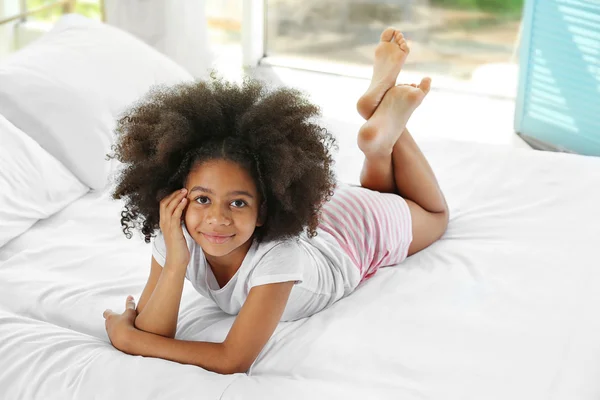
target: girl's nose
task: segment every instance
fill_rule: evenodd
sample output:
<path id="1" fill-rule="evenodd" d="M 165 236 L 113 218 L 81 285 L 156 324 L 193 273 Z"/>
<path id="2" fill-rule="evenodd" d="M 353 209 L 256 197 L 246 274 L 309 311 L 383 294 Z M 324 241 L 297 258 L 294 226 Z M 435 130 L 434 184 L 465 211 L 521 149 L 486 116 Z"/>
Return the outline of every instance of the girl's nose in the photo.
<path id="1" fill-rule="evenodd" d="M 211 207 L 208 211 L 207 222 L 212 225 L 223 225 L 227 226 L 231 224 L 231 219 L 229 215 L 228 210 L 226 211 L 219 207 Z"/>

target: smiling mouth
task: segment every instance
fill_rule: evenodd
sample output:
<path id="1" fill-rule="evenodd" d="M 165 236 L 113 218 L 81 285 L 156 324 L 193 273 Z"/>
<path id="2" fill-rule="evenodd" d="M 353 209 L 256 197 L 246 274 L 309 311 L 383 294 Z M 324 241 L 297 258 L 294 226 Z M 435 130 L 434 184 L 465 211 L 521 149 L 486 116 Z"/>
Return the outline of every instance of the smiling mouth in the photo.
<path id="1" fill-rule="evenodd" d="M 225 243 L 231 239 L 231 238 L 236 235 L 212 235 L 204 233 L 200 233 L 210 242 L 216 244 L 221 244 Z"/>

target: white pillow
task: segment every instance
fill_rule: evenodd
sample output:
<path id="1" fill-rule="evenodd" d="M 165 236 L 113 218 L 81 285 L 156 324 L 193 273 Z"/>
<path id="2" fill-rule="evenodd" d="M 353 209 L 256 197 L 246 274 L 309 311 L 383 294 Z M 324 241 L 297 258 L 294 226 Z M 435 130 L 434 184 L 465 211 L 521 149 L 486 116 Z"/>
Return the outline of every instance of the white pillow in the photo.
<path id="1" fill-rule="evenodd" d="M 18 236 L 40 219 L 46 218 L 63 208 L 87 192 L 89 188 L 84 185 L 58 161 L 44 150 L 34 140 L 14 126 L 2 116 L 0 116 L 0 247 L 12 239 Z"/>
<path id="2" fill-rule="evenodd" d="M 116 121 L 123 111 L 147 92 L 154 84 L 172 84 L 194 79 L 189 73 L 157 51 L 129 34 L 118 29 L 78 15 L 67 15 L 59 20 L 54 28 L 40 39 L 0 63 L 0 109 L 3 115 L 16 126 L 29 135 L 74 173 L 80 180 L 91 188 L 98 189 L 105 187 L 110 167 L 105 158 L 113 142 Z"/>

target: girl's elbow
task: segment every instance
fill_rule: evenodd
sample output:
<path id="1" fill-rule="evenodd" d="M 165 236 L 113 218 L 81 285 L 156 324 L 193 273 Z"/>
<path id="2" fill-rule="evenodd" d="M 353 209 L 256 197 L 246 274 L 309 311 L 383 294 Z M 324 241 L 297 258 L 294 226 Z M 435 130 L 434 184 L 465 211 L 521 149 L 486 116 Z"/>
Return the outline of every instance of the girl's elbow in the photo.
<path id="1" fill-rule="evenodd" d="M 239 373 L 246 373 L 250 366 L 246 367 L 243 363 L 237 363 L 225 362 L 219 366 L 211 370 L 217 373 L 225 375 L 231 375 Z"/>
<path id="2" fill-rule="evenodd" d="M 245 357 L 237 352 L 231 353 L 225 349 L 225 354 L 222 359 L 223 361 L 221 371 L 215 371 L 223 374 L 227 374 L 246 373 L 250 368 L 254 362 L 255 358 L 250 359 L 249 357 Z"/>
<path id="3" fill-rule="evenodd" d="M 447 208 L 443 211 L 444 219 L 443 217 L 442 230 L 443 230 L 442 235 L 445 233 L 448 227 L 450 219 L 450 212 L 448 208 Z"/>
<path id="4" fill-rule="evenodd" d="M 226 363 L 225 371 L 224 374 L 229 374 L 246 373 L 250 368 L 255 360 L 247 360 L 240 358 L 234 359 Z"/>
<path id="5" fill-rule="evenodd" d="M 232 364 L 234 365 L 229 365 L 224 368 L 220 371 L 215 371 L 222 374 L 229 375 L 240 373 L 246 373 L 250 367 L 243 364 Z"/>

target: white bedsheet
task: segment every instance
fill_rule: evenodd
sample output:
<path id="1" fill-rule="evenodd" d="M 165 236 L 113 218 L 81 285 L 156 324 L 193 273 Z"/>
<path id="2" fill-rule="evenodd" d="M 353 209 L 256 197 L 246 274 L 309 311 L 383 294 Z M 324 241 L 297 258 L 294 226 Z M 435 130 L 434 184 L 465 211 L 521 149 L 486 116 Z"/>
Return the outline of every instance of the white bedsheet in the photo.
<path id="1" fill-rule="evenodd" d="M 139 298 L 148 275 L 151 250 L 139 237 L 127 241 L 119 228 L 120 204 L 111 201 L 106 193 L 91 193 L 49 219 L 41 221 L 20 237 L 0 249 L 0 399 L 59 398 L 133 399 L 158 398 L 197 399 L 367 398 L 384 399 L 596 399 L 600 397 L 600 261 L 600 159 L 456 142 L 435 142 L 422 146 L 436 173 L 452 212 L 449 229 L 440 241 L 395 267 L 386 268 L 348 297 L 310 318 L 280 325 L 248 374 L 225 376 L 162 360 L 124 355 L 111 346 L 104 330 L 103 309 L 122 310 L 128 293 Z M 196 340 L 223 340 L 234 319 L 197 294 L 187 281 L 184 288 L 177 338 Z M 360 167 L 350 152 L 339 156 L 340 179 L 352 179 Z"/>

